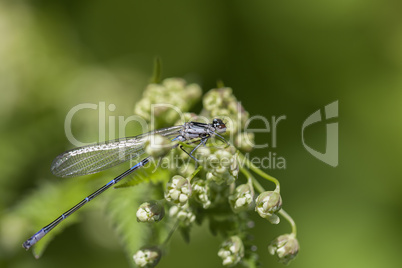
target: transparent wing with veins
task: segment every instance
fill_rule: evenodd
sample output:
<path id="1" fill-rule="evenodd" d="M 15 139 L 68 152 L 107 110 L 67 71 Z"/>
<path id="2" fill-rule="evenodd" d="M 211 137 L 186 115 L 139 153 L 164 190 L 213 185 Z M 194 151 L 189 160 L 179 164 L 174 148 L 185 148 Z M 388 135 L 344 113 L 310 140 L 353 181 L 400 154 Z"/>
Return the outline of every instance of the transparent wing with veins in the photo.
<path id="1" fill-rule="evenodd" d="M 51 166 L 51 170 L 54 175 L 61 177 L 70 177 L 81 176 L 96 173 L 118 165 L 132 159 L 138 158 L 144 154 L 144 146 L 145 142 L 150 135 L 158 134 L 170 138 L 178 136 L 182 126 L 176 126 L 172 127 L 161 129 L 150 132 L 133 137 L 128 137 L 80 147 L 64 152 L 55 158 Z"/>

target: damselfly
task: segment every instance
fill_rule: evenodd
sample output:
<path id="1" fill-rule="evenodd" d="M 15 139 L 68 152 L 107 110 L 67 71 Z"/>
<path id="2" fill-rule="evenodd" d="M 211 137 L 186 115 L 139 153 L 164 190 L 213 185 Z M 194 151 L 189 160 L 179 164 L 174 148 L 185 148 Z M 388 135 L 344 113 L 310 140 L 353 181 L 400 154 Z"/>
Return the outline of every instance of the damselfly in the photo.
<path id="1" fill-rule="evenodd" d="M 188 122 L 183 125 L 170 127 L 153 131 L 133 137 L 119 139 L 81 147 L 70 150 L 63 153 L 56 157 L 51 166 L 51 170 L 54 175 L 61 177 L 73 177 L 96 173 L 107 169 L 132 159 L 137 159 L 138 163 L 115 178 L 85 198 L 80 202 L 64 213 L 52 222 L 40 230 L 21 245 L 27 250 L 36 243 L 60 223 L 87 203 L 124 178 L 136 170 L 146 165 L 151 160 L 151 156 L 141 157 L 145 155 L 145 143 L 151 135 L 160 135 L 175 141 L 187 143 L 199 143 L 188 153 L 179 143 L 172 147 L 173 148 L 178 146 L 192 158 L 197 161 L 193 154 L 200 146 L 205 145 L 208 140 L 214 135 L 226 143 L 228 142 L 219 134 L 226 132 L 226 124 L 220 119 L 214 119 L 210 124 L 195 122 Z"/>

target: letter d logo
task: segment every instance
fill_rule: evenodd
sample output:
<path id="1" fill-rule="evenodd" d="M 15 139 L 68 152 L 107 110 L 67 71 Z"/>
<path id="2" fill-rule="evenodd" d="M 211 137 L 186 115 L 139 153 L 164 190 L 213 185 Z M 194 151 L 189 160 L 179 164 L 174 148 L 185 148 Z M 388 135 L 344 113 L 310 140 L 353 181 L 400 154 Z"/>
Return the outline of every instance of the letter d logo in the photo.
<path id="1" fill-rule="evenodd" d="M 330 123 L 326 124 L 326 153 L 321 153 L 313 149 L 306 144 L 304 140 L 304 131 L 306 127 L 318 122 L 322 121 L 320 110 L 318 110 L 310 115 L 304 122 L 302 128 L 302 142 L 307 151 L 315 157 L 320 160 L 334 167 L 338 166 L 338 123 Z M 325 106 L 325 119 L 338 118 L 338 100 L 332 103 Z"/>

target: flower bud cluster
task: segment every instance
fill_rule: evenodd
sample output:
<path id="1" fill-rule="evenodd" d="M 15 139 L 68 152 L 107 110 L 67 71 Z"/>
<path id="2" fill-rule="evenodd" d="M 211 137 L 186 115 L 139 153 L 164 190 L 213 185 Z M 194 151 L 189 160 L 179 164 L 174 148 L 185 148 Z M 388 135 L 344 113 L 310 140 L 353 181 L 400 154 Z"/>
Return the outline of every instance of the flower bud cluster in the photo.
<path id="1" fill-rule="evenodd" d="M 229 196 L 229 202 L 234 212 L 238 212 L 248 210 L 252 206 L 254 197 L 254 192 L 252 186 L 251 188 L 249 184 L 243 184 L 238 186 L 233 194 Z"/>
<path id="2" fill-rule="evenodd" d="M 223 242 L 218 252 L 218 256 L 222 258 L 222 264 L 229 267 L 233 266 L 240 262 L 241 260 L 244 256 L 244 246 L 242 240 L 237 236 L 232 236 Z"/>
<path id="3" fill-rule="evenodd" d="M 143 97 L 137 104 L 134 110 L 134 113 L 151 122 L 152 111 L 157 120 L 156 125 L 158 126 L 163 124 L 158 124 L 163 122 L 164 125 L 169 124 L 171 125 L 177 121 L 179 117 L 179 115 L 175 109 L 178 108 L 180 111 L 185 112 L 189 110 L 200 98 L 202 94 L 201 88 L 196 84 L 187 85 L 183 79 L 175 78 L 170 78 L 163 80 L 161 84 L 151 84 L 144 90 Z M 153 104 L 158 104 L 157 106 L 153 106 Z M 176 108 L 172 110 L 172 106 Z"/>
<path id="4" fill-rule="evenodd" d="M 261 175 L 254 167 L 246 162 L 245 166 L 241 170 L 239 157 L 243 161 L 243 157 L 237 149 L 247 152 L 253 150 L 254 140 L 254 134 L 245 131 L 246 123 L 249 118 L 249 114 L 236 99 L 229 87 L 210 90 L 203 98 L 203 110 L 200 116 L 190 113 L 184 113 L 181 118 L 170 106 L 160 106 L 155 109 L 156 126 L 179 125 L 192 121 L 208 123 L 204 118 L 222 118 L 228 128 L 226 134 L 231 135 L 230 143 L 234 145 L 223 149 L 220 141 L 216 147 L 213 138 L 205 145 L 198 148 L 193 155 L 198 160 L 195 164 L 185 152 L 173 150 L 171 154 L 166 154 L 172 147 L 171 140 L 155 135 L 154 144 L 162 146 L 154 146 L 150 141 L 146 142 L 145 152 L 155 158 L 163 156 L 167 159 L 171 160 L 174 165 L 169 165 L 168 170 L 171 174 L 181 174 L 173 176 L 167 183 L 164 193 L 165 200 L 170 202 L 169 217 L 178 223 L 174 228 L 181 228 L 181 232 L 186 238 L 192 224 L 208 219 L 212 233 L 218 233 L 227 238 L 221 245 L 218 254 L 224 266 L 230 267 L 239 264 L 244 257 L 244 263 L 257 263 L 256 259 L 252 260 L 253 250 L 248 240 L 249 214 L 241 212 L 253 209 L 262 217 L 274 224 L 279 223 L 280 219 L 277 214 L 282 209 L 282 200 L 279 190 L 279 183 L 273 179 L 277 186 L 277 190 L 263 192 L 255 199 L 253 184 L 259 191 L 263 191 L 254 178 L 245 168 L 249 169 Z M 149 85 L 144 93 L 144 97 L 138 104 L 135 110 L 137 114 L 143 116 L 146 120 L 150 120 L 152 104 L 161 103 L 170 104 L 185 112 L 189 110 L 194 103 L 201 95 L 201 88 L 196 85 L 186 85 L 184 80 L 172 78 L 163 80 L 161 85 L 153 84 Z M 281 262 L 286 264 L 296 256 L 299 250 L 299 245 L 294 233 L 280 236 L 271 242 L 268 248 L 270 254 L 276 254 Z M 159 201 L 152 201 L 141 204 L 137 212 L 137 221 L 142 222 L 159 222 L 165 214 L 163 202 Z M 154 267 L 158 262 L 162 253 L 156 248 L 145 248 L 138 251 L 133 257 L 138 267 Z M 248 179 L 247 184 L 240 184 L 236 182 L 240 169 Z M 188 144 L 197 146 L 196 140 L 191 140 Z M 186 144 L 179 144 L 184 146 L 189 153 L 192 148 L 186 148 Z M 246 249 L 240 236 L 245 239 Z M 177 151 L 181 155 L 181 159 L 177 157 Z"/>
<path id="5" fill-rule="evenodd" d="M 194 113 L 189 112 L 185 112 L 181 114 L 183 116 L 177 120 L 175 124 L 176 125 L 183 125 L 184 123 L 191 122 L 200 122 L 209 123 L 209 119 L 208 121 L 207 118 L 201 117 L 198 115 Z"/>
<path id="6" fill-rule="evenodd" d="M 193 195 L 194 199 L 203 206 L 204 209 L 206 209 L 210 207 L 211 203 L 211 201 L 209 197 L 210 190 L 209 189 L 209 184 L 204 180 L 196 180 L 193 184 L 192 182 Z"/>
<path id="7" fill-rule="evenodd" d="M 246 133 L 242 132 L 249 118 L 249 114 L 233 94 L 231 88 L 225 87 L 223 88 L 213 89 L 204 95 L 203 102 L 204 109 L 203 114 L 212 118 L 220 117 L 226 120 L 227 128 L 226 135 L 233 137 L 237 147 L 242 150 L 251 151 L 254 145 L 254 135 L 251 133 Z"/>
<path id="8" fill-rule="evenodd" d="M 240 132 L 236 137 L 234 141 L 234 143 L 237 148 L 247 152 L 249 152 L 253 149 L 254 141 L 254 137 L 255 137 L 254 133 L 248 132 Z"/>
<path id="9" fill-rule="evenodd" d="M 243 109 L 241 105 L 233 94 L 232 89 L 227 87 L 222 88 L 213 89 L 204 95 L 203 101 L 203 105 L 204 109 L 208 111 L 211 117 L 217 117 L 226 116 L 231 117 L 236 116 L 240 113 L 242 113 L 243 117 L 242 127 L 244 127 L 244 123 L 248 120 L 249 114 Z"/>
<path id="10" fill-rule="evenodd" d="M 167 183 L 166 188 L 165 195 L 164 195 L 166 200 L 175 204 L 175 205 L 182 206 L 186 205 L 191 195 L 192 189 L 191 190 L 191 185 L 188 180 L 183 177 L 179 175 L 176 175 Z"/>
<path id="11" fill-rule="evenodd" d="M 189 226 L 195 221 L 196 217 L 196 216 L 193 212 L 189 207 L 189 206 L 180 207 L 178 206 L 172 206 L 169 211 L 169 216 L 173 218 L 177 218 L 182 226 Z"/>
<path id="12" fill-rule="evenodd" d="M 226 183 L 228 185 L 232 183 L 237 179 L 238 171 L 238 165 L 236 156 L 232 154 L 226 150 L 221 149 L 216 151 L 207 158 L 206 162 L 206 167 L 208 171 L 206 176 L 207 180 L 211 180 L 218 184 Z"/>

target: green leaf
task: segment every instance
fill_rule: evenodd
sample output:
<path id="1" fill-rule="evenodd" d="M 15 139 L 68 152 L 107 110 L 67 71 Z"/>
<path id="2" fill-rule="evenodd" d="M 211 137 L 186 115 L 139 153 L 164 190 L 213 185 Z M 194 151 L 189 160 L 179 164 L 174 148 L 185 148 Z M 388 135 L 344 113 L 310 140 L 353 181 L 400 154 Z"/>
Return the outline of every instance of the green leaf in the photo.
<path id="1" fill-rule="evenodd" d="M 44 183 L 41 187 L 19 203 L 17 207 L 13 209 L 9 216 L 18 219 L 24 223 L 21 232 L 32 235 L 46 225 L 54 220 L 67 210 L 80 201 L 91 192 L 91 183 L 89 183 L 89 178 L 82 180 L 64 180 L 59 183 Z M 52 239 L 65 228 L 77 222 L 79 218 L 79 212 L 72 215 L 61 223 L 44 237 L 39 242 L 33 246 L 33 253 L 36 258 L 40 257 Z"/>
<path id="2" fill-rule="evenodd" d="M 138 206 L 147 199 L 148 201 L 149 193 L 148 185 L 144 185 L 116 190 L 109 196 L 106 207 L 106 215 L 120 239 L 124 248 L 130 263 L 134 265 L 132 258 L 136 251 L 145 244 L 151 235 L 150 229 L 148 224 L 141 223 L 137 222 L 136 213 Z"/>

